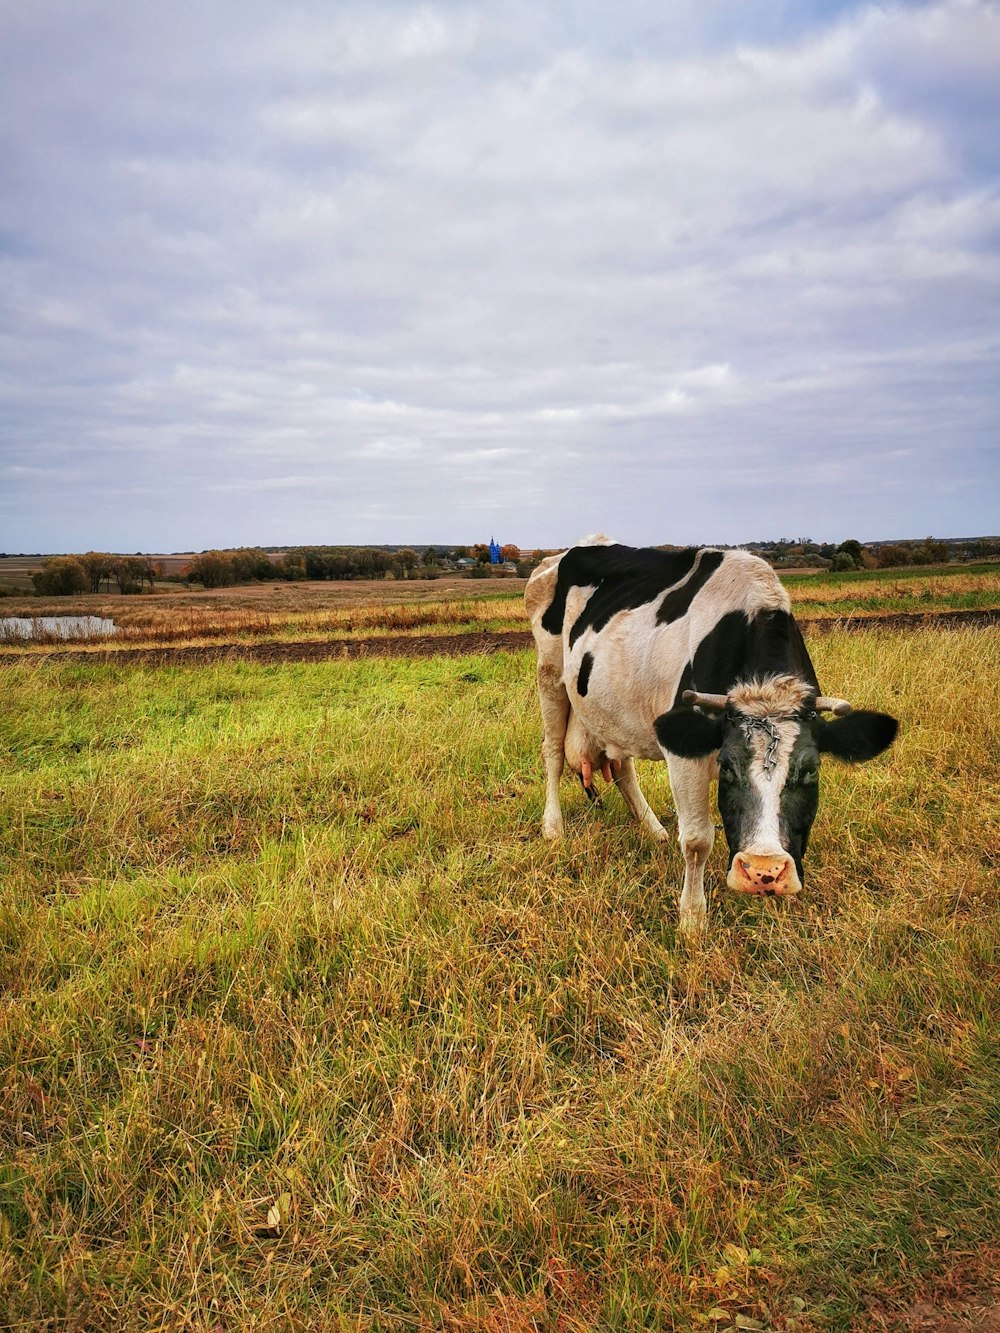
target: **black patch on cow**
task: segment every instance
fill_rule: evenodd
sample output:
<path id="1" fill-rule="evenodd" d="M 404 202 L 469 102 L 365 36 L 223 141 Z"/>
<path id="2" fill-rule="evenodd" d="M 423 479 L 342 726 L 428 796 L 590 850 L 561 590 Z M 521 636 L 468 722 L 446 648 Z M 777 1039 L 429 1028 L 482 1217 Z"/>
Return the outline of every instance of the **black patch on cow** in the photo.
<path id="1" fill-rule="evenodd" d="M 593 654 L 586 652 L 582 658 L 577 681 L 577 694 L 582 697 L 586 696 L 588 690 L 590 677 L 594 662 Z"/>
<path id="2" fill-rule="evenodd" d="M 819 750 L 847 762 L 864 762 L 885 750 L 894 741 L 898 728 L 898 721 L 889 715 L 878 712 L 860 710 L 830 722 L 822 721 L 817 731 L 816 742 Z"/>
<path id="3" fill-rule="evenodd" d="M 725 614 L 699 644 L 693 658 L 685 666 L 675 694 L 674 707 L 681 707 L 683 691 L 693 689 L 706 693 L 727 694 L 737 683 L 782 674 L 796 675 L 818 690 L 817 679 L 799 629 L 791 615 L 783 610 L 762 611 L 751 617 L 738 610 Z"/>
<path id="4" fill-rule="evenodd" d="M 819 758 L 810 730 L 804 725 L 791 758 L 788 775 L 781 793 L 779 808 L 779 832 L 781 844 L 793 857 L 801 883 L 805 884 L 803 863 L 812 826 L 817 812 L 819 800 Z"/>
<path id="5" fill-rule="evenodd" d="M 670 753 L 686 758 L 702 758 L 719 749 L 723 740 L 725 725 L 721 717 L 712 717 L 687 707 L 681 707 L 661 715 L 654 721 L 654 728 L 659 744 Z"/>
<path id="6" fill-rule="evenodd" d="M 717 798 L 728 846 L 730 868 L 737 852 L 746 846 L 751 832 L 760 818 L 760 798 L 749 783 L 748 751 L 741 749 L 735 730 L 731 729 L 727 742 L 737 741 L 735 745 L 728 743 L 719 756 L 720 771 Z"/>
<path id="7" fill-rule="evenodd" d="M 541 621 L 542 628 L 556 636 L 563 631 L 568 593 L 571 588 L 593 586 L 595 590 L 572 630 L 570 646 L 586 628 L 601 629 L 618 611 L 637 608 L 651 602 L 690 573 L 700 552 L 695 547 L 671 552 L 613 544 L 605 546 L 577 546 L 567 551 L 559 563 L 554 596 Z"/>
<path id="8" fill-rule="evenodd" d="M 690 576 L 679 586 L 671 589 L 664 596 L 657 611 L 657 623 L 668 624 L 686 615 L 695 597 L 708 580 L 720 566 L 724 558 L 724 553 L 720 551 L 706 550 L 698 553 L 697 563 Z"/>

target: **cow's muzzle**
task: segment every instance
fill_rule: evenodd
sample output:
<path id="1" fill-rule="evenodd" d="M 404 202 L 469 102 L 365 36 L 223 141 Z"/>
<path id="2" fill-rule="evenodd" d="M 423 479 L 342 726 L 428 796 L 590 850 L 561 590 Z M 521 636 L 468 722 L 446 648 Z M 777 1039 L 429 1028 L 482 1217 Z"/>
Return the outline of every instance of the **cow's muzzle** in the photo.
<path id="1" fill-rule="evenodd" d="M 794 860 L 788 853 L 780 852 L 763 855 L 743 852 L 739 852 L 734 856 L 727 878 L 728 887 L 738 892 L 772 896 L 785 896 L 800 893 L 802 886 Z"/>

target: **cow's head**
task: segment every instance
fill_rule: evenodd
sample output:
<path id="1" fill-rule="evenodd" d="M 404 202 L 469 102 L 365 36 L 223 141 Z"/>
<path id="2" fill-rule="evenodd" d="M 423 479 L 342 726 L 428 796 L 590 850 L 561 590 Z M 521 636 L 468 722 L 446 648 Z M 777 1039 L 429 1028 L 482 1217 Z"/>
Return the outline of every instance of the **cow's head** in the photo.
<path id="1" fill-rule="evenodd" d="M 803 860 L 818 804 L 820 755 L 825 752 L 850 763 L 868 760 L 886 749 L 894 739 L 899 723 L 888 714 L 852 710 L 846 701 L 817 696 L 809 684 L 791 675 L 737 685 L 726 695 L 707 695 L 687 690 L 682 697 L 689 706 L 674 709 L 655 720 L 656 733 L 662 750 L 685 758 L 702 758 L 717 752 L 719 772 L 718 802 L 731 854 L 727 885 L 738 891 L 768 894 L 795 894 L 803 887 Z M 821 717 L 824 711 L 836 714 L 832 722 Z"/>

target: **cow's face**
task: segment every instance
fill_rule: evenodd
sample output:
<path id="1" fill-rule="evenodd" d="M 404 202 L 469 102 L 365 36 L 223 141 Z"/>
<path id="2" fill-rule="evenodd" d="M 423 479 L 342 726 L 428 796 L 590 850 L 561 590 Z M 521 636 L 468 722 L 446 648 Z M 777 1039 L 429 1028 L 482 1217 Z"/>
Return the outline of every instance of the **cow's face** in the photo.
<path id="1" fill-rule="evenodd" d="M 753 708 L 752 701 L 749 709 L 733 705 L 726 710 L 719 756 L 719 806 L 731 855 L 727 883 L 732 889 L 770 894 L 792 894 L 802 889 L 803 859 L 819 800 L 819 751 L 813 723 L 802 713 L 769 714 Z"/>
<path id="2" fill-rule="evenodd" d="M 824 751 L 851 762 L 866 760 L 886 749 L 896 734 L 897 722 L 883 713 L 856 712 L 827 723 L 815 710 L 815 693 L 803 682 L 790 676 L 738 686 L 724 699 L 724 712 L 710 715 L 680 708 L 657 719 L 656 728 L 661 747 L 667 752 L 695 759 L 717 753 L 719 774 L 718 802 L 731 856 L 726 884 L 735 891 L 782 895 L 800 892 L 803 882 L 803 860 L 818 805 L 820 756 Z"/>

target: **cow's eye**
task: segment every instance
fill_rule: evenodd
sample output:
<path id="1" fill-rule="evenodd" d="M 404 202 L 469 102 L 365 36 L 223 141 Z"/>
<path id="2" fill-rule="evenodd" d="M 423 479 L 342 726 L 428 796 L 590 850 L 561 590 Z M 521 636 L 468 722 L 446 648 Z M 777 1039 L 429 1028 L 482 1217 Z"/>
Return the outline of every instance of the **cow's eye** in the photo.
<path id="1" fill-rule="evenodd" d="M 809 785 L 817 783 L 819 775 L 817 767 L 803 767 L 798 774 L 798 782 L 804 785 Z"/>

